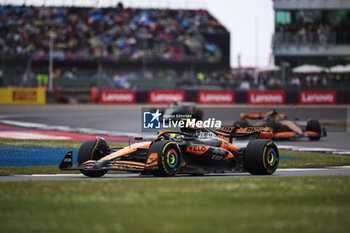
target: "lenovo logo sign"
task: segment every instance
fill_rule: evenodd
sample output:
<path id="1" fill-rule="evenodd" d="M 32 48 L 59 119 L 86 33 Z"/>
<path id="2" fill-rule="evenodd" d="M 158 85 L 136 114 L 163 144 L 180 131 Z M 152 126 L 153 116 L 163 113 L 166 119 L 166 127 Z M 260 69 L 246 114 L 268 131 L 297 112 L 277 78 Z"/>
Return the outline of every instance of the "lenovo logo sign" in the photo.
<path id="1" fill-rule="evenodd" d="M 197 98 L 197 102 L 200 104 L 233 104 L 235 100 L 234 96 L 234 92 L 228 91 L 199 91 L 198 94 Z"/>
<path id="2" fill-rule="evenodd" d="M 148 94 L 148 102 L 151 103 L 156 103 L 165 104 L 170 103 L 176 101 L 180 102 L 184 102 L 185 100 L 185 92 L 181 91 L 150 91 Z"/>
<path id="3" fill-rule="evenodd" d="M 135 103 L 135 92 L 133 91 L 102 91 L 101 94 L 100 102 L 103 103 L 115 103 L 120 104 Z"/>
<path id="4" fill-rule="evenodd" d="M 300 91 L 299 94 L 299 103 L 302 104 L 336 104 L 336 92 L 334 91 Z"/>
<path id="5" fill-rule="evenodd" d="M 249 91 L 248 94 L 248 103 L 251 104 L 285 104 L 285 92 L 283 91 Z"/>

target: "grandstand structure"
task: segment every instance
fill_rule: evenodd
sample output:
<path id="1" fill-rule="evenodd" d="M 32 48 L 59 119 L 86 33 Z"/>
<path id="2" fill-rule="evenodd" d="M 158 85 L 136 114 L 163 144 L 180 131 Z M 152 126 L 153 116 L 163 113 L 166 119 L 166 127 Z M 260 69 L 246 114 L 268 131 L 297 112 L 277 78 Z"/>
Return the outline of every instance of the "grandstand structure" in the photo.
<path id="1" fill-rule="evenodd" d="M 218 20 L 205 9 L 188 10 L 182 9 L 154 8 L 133 8 L 125 7 L 120 3 L 113 7 L 41 6 L 13 5 L 0 5 L 0 86 L 35 86 L 38 81 L 36 77 L 40 74 L 52 75 L 55 85 L 64 85 L 80 87 L 90 87 L 96 84 L 105 88 L 132 88 L 132 86 L 125 87 L 121 78 L 126 73 L 131 74 L 137 88 L 141 86 L 147 88 L 147 83 L 156 86 L 175 88 L 177 80 L 186 76 L 190 79 L 196 79 L 196 74 L 200 71 L 210 72 L 221 70 L 230 71 L 230 33 Z"/>
<path id="2" fill-rule="evenodd" d="M 310 64 L 322 66 L 327 68 L 337 65 L 344 65 L 350 63 L 350 1 L 345 0 L 273 0 L 275 13 L 275 31 L 273 37 L 272 47 L 276 65 L 290 69 L 297 66 L 305 64 Z"/>

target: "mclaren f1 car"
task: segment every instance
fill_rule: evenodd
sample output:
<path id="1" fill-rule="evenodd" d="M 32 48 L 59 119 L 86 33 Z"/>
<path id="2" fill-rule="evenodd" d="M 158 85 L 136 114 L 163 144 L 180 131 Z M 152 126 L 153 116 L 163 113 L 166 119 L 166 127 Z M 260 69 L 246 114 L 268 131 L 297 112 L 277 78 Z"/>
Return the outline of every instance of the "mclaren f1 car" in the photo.
<path id="1" fill-rule="evenodd" d="M 262 120 L 255 124 L 255 126 L 263 126 L 271 128 L 273 135 L 273 140 L 278 140 L 307 137 L 310 140 L 318 140 L 322 137 L 327 137 L 326 129 L 322 126 L 318 120 L 311 118 L 303 122 L 299 122 L 287 120 L 287 115 L 278 113 L 276 110 L 273 110 L 268 112 L 250 113 L 241 113 L 239 121 L 235 122 L 236 125 L 240 125 L 242 127 L 250 127 L 253 125 L 246 119 L 257 120 Z"/>
<path id="2" fill-rule="evenodd" d="M 166 131 L 160 132 L 154 140 L 141 142 L 130 145 L 123 148 L 111 148 L 103 138 L 98 137 L 94 140 L 90 140 L 83 143 L 78 151 L 77 160 L 77 165 L 73 165 L 73 154 L 71 150 L 66 154 L 59 166 L 60 170 L 79 170 L 83 174 L 90 177 L 99 177 L 105 175 L 108 171 L 114 170 L 141 173 L 145 175 L 168 176 L 174 176 L 177 174 L 183 174 L 202 175 L 210 173 L 241 172 L 248 172 L 255 175 L 270 175 L 274 173 L 279 163 L 279 152 L 277 147 L 273 141 L 269 140 L 272 136 L 271 132 L 263 127 L 253 127 L 243 128 L 232 126 L 228 126 L 215 130 L 203 128 L 194 128 L 181 131 Z M 242 147 L 232 144 L 232 139 L 236 137 L 247 137 L 247 136 L 256 138 L 255 140 L 251 140 L 246 147 Z"/>

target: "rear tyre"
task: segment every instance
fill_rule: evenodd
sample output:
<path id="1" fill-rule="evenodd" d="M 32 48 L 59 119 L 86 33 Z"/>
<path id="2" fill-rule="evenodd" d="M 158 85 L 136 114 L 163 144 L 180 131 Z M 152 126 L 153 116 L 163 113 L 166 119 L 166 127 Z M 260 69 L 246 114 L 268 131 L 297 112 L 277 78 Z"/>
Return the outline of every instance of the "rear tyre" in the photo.
<path id="1" fill-rule="evenodd" d="M 151 147 L 149 151 L 151 151 L 148 153 L 157 153 L 158 155 L 158 170 L 152 174 L 162 176 L 174 176 L 179 172 L 181 168 L 182 158 L 182 154 L 180 149 L 176 143 L 168 140 L 164 140 L 164 141 L 155 142 Z"/>
<path id="2" fill-rule="evenodd" d="M 321 136 L 322 128 L 320 122 L 318 120 L 314 120 L 310 119 L 312 120 L 308 120 L 306 130 L 308 131 L 312 131 L 318 133 L 319 136 L 309 136 L 309 140 L 314 141 L 319 140 Z"/>
<path id="3" fill-rule="evenodd" d="M 80 165 L 89 160 L 98 160 L 103 157 L 105 156 L 106 152 L 107 151 L 105 151 L 108 147 L 106 143 L 103 139 L 99 138 L 97 139 L 99 140 L 89 140 L 84 142 L 81 146 L 78 153 L 78 159 L 77 157 L 78 165 Z M 84 170 L 80 170 L 80 172 L 86 176 L 91 177 L 100 177 L 104 175 L 109 171 L 107 170 L 98 170 L 94 171 Z"/>
<path id="4" fill-rule="evenodd" d="M 244 154 L 244 166 L 246 170 L 250 173 L 254 175 L 269 175 L 273 174 L 276 170 L 278 166 L 279 162 L 279 152 L 277 147 L 271 140 L 263 139 L 257 139 L 259 140 L 254 140 L 249 143 L 246 148 Z"/>

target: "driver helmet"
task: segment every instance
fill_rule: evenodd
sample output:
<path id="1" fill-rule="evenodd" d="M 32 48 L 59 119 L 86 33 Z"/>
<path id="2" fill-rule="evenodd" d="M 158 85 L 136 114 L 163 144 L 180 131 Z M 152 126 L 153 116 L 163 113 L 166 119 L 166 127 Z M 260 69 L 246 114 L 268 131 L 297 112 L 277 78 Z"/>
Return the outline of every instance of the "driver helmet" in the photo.
<path id="1" fill-rule="evenodd" d="M 176 141 L 183 140 L 184 136 L 183 135 L 179 135 L 175 133 L 171 133 L 173 134 L 170 134 L 169 139 L 172 140 Z"/>

